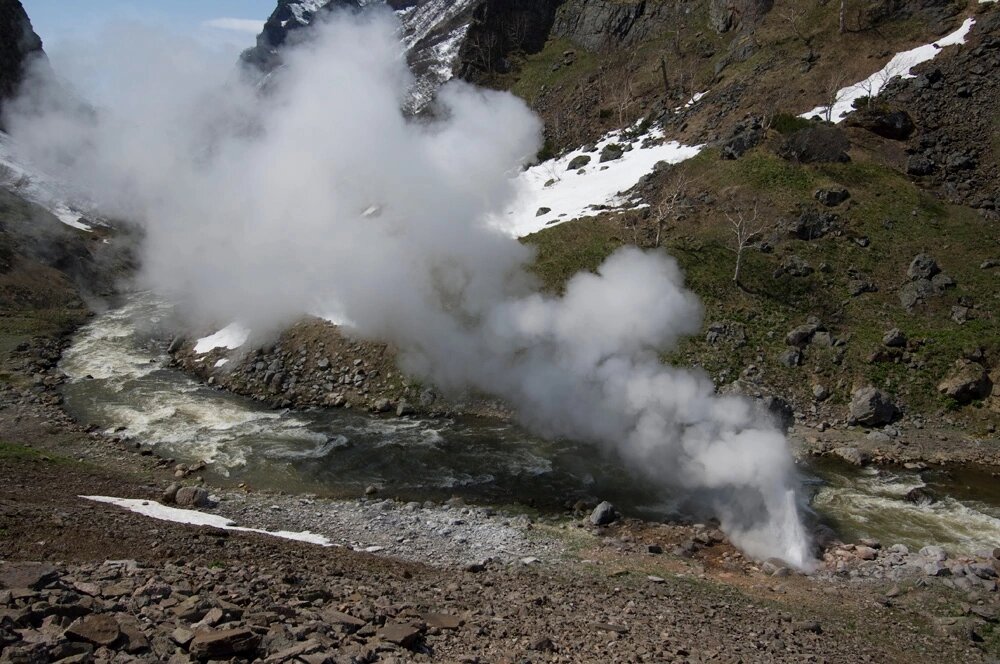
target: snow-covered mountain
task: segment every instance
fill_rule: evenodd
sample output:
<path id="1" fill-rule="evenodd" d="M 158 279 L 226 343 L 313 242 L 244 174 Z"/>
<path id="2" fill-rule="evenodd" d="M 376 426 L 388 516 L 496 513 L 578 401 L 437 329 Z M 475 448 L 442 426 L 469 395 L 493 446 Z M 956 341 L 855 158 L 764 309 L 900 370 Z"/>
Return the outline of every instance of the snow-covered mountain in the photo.
<path id="1" fill-rule="evenodd" d="M 308 26 L 325 12 L 336 10 L 361 11 L 375 7 L 389 7 L 400 19 L 409 64 L 416 78 L 410 105 L 412 110 L 419 110 L 431 100 L 439 87 L 455 75 L 474 79 L 507 70 L 507 57 L 514 51 L 534 52 L 543 46 L 551 28 L 556 8 L 562 0 L 278 0 L 278 4 L 257 40 L 257 45 L 243 53 L 243 60 L 268 73 L 281 64 L 281 47 L 299 30 Z"/>
<path id="2" fill-rule="evenodd" d="M 257 40 L 257 45 L 243 54 L 243 60 L 256 66 L 267 73 L 281 64 L 280 48 L 299 30 L 308 26 L 324 12 L 340 9 L 359 11 L 372 7 L 388 5 L 400 19 L 403 31 L 402 38 L 407 50 L 408 61 L 417 79 L 412 96 L 411 105 L 416 111 L 431 100 L 435 91 L 445 82 L 453 77 L 475 11 L 486 0 L 280 0 Z"/>

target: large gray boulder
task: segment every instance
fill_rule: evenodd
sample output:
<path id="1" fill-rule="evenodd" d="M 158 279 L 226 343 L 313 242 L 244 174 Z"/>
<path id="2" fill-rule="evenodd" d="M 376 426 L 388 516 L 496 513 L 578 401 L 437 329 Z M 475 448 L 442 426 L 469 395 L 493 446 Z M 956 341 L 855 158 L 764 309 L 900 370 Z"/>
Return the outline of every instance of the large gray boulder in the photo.
<path id="1" fill-rule="evenodd" d="M 614 522 L 618 518 L 618 514 L 614 506 L 609 501 L 603 501 L 596 507 L 588 519 L 592 525 L 599 526 L 607 525 Z"/>
<path id="2" fill-rule="evenodd" d="M 888 395 L 874 387 L 869 386 L 858 389 L 853 393 L 849 408 L 850 412 L 850 422 L 856 424 L 869 427 L 881 426 L 892 422 L 898 416 L 898 409 Z"/>

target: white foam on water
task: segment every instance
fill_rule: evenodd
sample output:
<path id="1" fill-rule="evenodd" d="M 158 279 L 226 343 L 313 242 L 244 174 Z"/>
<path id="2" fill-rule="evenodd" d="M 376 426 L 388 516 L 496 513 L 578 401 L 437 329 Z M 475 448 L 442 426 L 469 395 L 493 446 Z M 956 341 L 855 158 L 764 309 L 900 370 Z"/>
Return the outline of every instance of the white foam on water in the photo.
<path id="1" fill-rule="evenodd" d="M 941 544 L 958 553 L 973 553 L 979 549 L 1000 546 L 1000 520 L 985 511 L 985 507 L 972 502 L 966 503 L 947 496 L 934 503 L 910 503 L 903 498 L 912 489 L 927 486 L 916 474 L 895 473 L 867 469 L 859 476 L 844 476 L 833 478 L 832 483 L 819 490 L 813 500 L 813 507 L 836 520 L 841 526 L 877 538 L 887 543 L 901 543 L 911 546 L 923 546 L 927 544 Z"/>

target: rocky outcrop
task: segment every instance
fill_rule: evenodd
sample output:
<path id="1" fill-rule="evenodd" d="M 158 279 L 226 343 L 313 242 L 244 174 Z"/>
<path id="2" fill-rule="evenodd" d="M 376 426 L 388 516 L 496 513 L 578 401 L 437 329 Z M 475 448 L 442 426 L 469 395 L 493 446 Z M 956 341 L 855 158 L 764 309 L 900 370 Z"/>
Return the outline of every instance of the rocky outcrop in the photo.
<path id="1" fill-rule="evenodd" d="M 15 94 L 23 76 L 25 66 L 35 57 L 43 56 L 42 41 L 33 30 L 28 16 L 19 0 L 0 0 L 0 113 L 2 113 L 3 100 Z"/>
<path id="2" fill-rule="evenodd" d="M 474 3 L 468 28 L 459 53 L 459 62 L 456 72 L 463 79 L 474 81 L 488 80 L 492 75 L 505 73 L 511 69 L 510 55 L 514 53 L 535 53 L 543 48 L 551 32 L 557 8 L 564 0 L 479 0 Z"/>
<path id="3" fill-rule="evenodd" d="M 661 31 L 675 19 L 679 10 L 677 3 L 636 1 L 618 2 L 607 0 L 568 0 L 557 10 L 552 30 L 552 36 L 566 39 L 593 52 L 611 46 L 627 46 L 640 42 Z"/>
<path id="4" fill-rule="evenodd" d="M 1000 96 L 1000 8 L 994 7 L 980 12 L 965 44 L 960 48 L 945 51 L 942 56 L 917 69 L 915 78 L 895 82 L 887 87 L 881 97 L 888 104 L 903 109 L 911 116 L 916 129 L 908 143 L 907 173 L 938 189 L 950 201 L 978 208 L 986 215 L 996 218 L 1000 209 L 1000 157 L 983 138 L 997 134 L 996 101 Z"/>
<path id="5" fill-rule="evenodd" d="M 773 0 L 712 0 L 709 9 L 709 20 L 712 27 L 719 33 L 724 33 L 755 25 L 773 6 Z"/>

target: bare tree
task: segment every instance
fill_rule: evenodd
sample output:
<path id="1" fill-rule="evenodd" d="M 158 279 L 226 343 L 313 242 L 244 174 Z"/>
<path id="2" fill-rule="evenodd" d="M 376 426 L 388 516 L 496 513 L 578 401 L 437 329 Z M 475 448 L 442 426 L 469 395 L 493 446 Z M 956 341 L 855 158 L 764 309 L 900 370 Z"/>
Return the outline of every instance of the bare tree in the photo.
<path id="1" fill-rule="evenodd" d="M 839 11 L 839 33 L 843 35 L 846 31 L 846 0 L 840 0 Z"/>
<path id="2" fill-rule="evenodd" d="M 766 228 L 766 222 L 760 218 L 758 205 L 755 201 L 751 211 L 744 208 L 737 208 L 730 212 L 725 213 L 731 227 L 732 248 L 736 254 L 736 262 L 732 281 L 737 287 L 744 288 L 740 282 L 740 274 L 742 266 L 742 258 L 744 250 L 753 245 Z"/>
<path id="3" fill-rule="evenodd" d="M 661 244 L 664 232 L 669 225 L 680 220 L 684 214 L 691 206 L 687 199 L 691 181 L 685 175 L 677 175 L 664 188 L 659 199 L 654 208 L 656 223 L 656 229 L 653 246 L 659 248 Z"/>
<path id="4" fill-rule="evenodd" d="M 828 80 L 824 92 L 824 102 L 825 106 L 823 114 L 824 120 L 832 123 L 834 108 L 841 95 L 841 91 L 844 87 L 845 75 L 839 70 L 831 75 Z"/>

